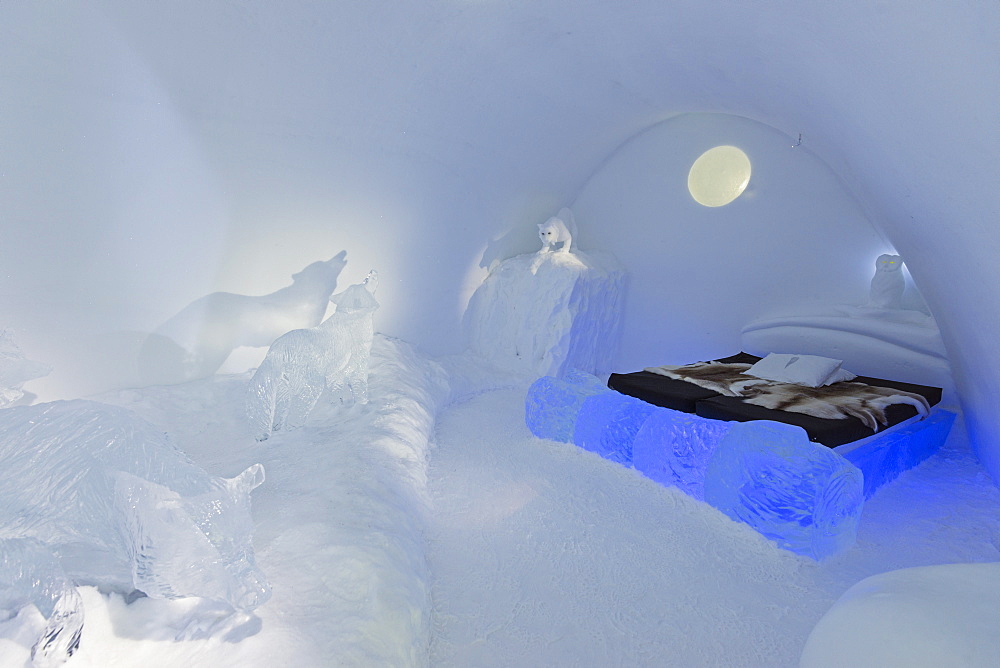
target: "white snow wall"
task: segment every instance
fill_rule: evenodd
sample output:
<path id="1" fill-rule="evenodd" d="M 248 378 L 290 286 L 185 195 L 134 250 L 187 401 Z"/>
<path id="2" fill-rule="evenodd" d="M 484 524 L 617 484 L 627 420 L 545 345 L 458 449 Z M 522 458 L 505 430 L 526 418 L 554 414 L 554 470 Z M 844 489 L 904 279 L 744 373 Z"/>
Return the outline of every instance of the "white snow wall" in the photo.
<path id="1" fill-rule="evenodd" d="M 976 0 L 928 3 L 852 0 L 836 3 L 636 0 L 625 4 L 590 0 L 430 0 L 422 2 L 288 0 L 133 2 L 126 0 L 43 2 L 8 0 L 0 6 L 0 312 L 30 358 L 54 364 L 53 374 L 26 389 L 54 394 L 72 392 L 71 364 L 87 356 L 83 334 L 153 326 L 206 292 L 222 289 L 261 293 L 276 289 L 307 263 L 348 247 L 352 263 L 342 280 L 354 283 L 375 266 L 384 277 L 378 328 L 439 352 L 457 348 L 462 299 L 482 276 L 478 263 L 536 249 L 533 225 L 571 202 L 598 165 L 627 139 L 661 121 L 686 112 L 720 112 L 751 118 L 797 139 L 839 175 L 901 255 L 942 328 L 973 440 L 996 478 L 1000 473 L 1000 357 L 992 351 L 1000 335 L 1000 283 L 995 278 L 1000 250 L 996 112 L 999 107 L 1000 5 Z"/>

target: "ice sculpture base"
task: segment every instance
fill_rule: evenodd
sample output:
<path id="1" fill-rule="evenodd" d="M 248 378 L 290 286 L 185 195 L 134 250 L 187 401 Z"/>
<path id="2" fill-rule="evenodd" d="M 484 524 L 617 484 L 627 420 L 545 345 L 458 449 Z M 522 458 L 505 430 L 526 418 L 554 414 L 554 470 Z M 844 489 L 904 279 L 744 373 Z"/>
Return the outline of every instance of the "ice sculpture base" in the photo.
<path id="1" fill-rule="evenodd" d="M 626 283 L 625 271 L 610 257 L 597 254 L 543 252 L 521 255 L 505 260 L 492 270 L 470 300 L 465 322 L 471 351 L 503 369 L 536 376 L 562 376 L 570 368 L 596 373 L 608 370 L 620 336 L 622 304 Z"/>

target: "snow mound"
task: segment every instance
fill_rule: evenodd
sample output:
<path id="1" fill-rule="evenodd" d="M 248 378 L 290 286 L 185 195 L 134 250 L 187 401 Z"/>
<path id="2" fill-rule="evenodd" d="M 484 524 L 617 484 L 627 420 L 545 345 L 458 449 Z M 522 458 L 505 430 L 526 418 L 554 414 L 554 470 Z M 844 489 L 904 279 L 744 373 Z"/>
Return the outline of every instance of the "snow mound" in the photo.
<path id="1" fill-rule="evenodd" d="M 1000 601 L 1000 563 L 938 565 L 902 569 L 868 577 L 850 588 L 821 619 L 808 637 L 801 659 L 801 668 L 888 666 L 929 667 L 947 666 L 990 667 L 1000 665 L 1000 621 L 995 614 Z"/>
<path id="2" fill-rule="evenodd" d="M 622 308 L 627 281 L 625 271 L 608 255 L 577 253 L 533 253 L 508 258 L 493 269 L 471 298 L 466 315 L 470 351 L 503 369 L 538 376 L 562 376 L 565 369 L 574 368 L 597 374 L 609 371 L 620 340 Z"/>

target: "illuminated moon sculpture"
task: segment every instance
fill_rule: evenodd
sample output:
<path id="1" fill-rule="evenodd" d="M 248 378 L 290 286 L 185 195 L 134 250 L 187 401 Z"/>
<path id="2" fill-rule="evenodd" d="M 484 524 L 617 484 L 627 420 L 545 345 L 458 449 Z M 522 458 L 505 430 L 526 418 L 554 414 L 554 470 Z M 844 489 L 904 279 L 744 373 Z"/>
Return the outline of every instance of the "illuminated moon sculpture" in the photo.
<path id="1" fill-rule="evenodd" d="M 708 150 L 695 160 L 688 174 L 688 189 L 695 201 L 707 207 L 719 207 L 730 203 L 742 194 L 749 183 L 751 172 L 751 166 L 748 156 L 740 149 L 734 146 L 722 145 Z"/>

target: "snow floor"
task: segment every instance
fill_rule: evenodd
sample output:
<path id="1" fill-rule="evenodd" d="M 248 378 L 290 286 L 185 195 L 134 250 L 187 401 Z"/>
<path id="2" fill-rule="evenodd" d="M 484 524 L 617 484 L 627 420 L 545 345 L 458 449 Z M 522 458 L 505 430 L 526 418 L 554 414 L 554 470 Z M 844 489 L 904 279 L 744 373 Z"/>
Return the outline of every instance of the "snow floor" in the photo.
<path id="1" fill-rule="evenodd" d="M 249 666 L 794 666 L 814 625 L 846 589 L 869 575 L 910 566 L 1000 560 L 1000 492 L 976 462 L 959 430 L 940 453 L 877 492 L 866 504 L 856 547 L 819 563 L 782 550 L 708 506 L 574 446 L 533 438 L 523 423 L 526 380 L 497 390 L 500 380 L 454 362 L 426 360 L 405 343 L 378 337 L 373 351 L 370 402 L 366 406 L 320 408 L 306 427 L 257 444 L 248 434 L 242 407 L 248 375 L 226 375 L 185 385 L 116 392 L 98 398 L 131 408 L 169 433 L 176 443 L 209 472 L 230 477 L 257 461 L 265 465 L 267 481 L 253 493 L 256 559 L 273 586 L 273 598 L 251 618 L 220 633 L 200 631 L 205 601 L 139 599 L 127 605 L 121 595 L 81 586 L 87 616 L 81 647 L 66 667 Z M 26 609 L 0 625 L 0 666 L 26 667 L 29 647 L 43 624 L 35 609 Z"/>

